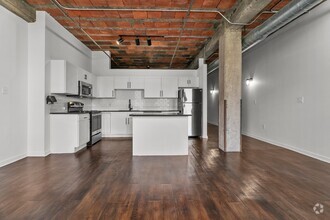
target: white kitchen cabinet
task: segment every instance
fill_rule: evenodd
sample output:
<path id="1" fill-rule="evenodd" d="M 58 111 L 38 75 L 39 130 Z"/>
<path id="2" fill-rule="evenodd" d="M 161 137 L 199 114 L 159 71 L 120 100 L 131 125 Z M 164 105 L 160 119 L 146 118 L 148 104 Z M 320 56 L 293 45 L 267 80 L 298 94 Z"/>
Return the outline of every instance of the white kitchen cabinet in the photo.
<path id="1" fill-rule="evenodd" d="M 50 114 L 50 145 L 51 153 L 74 153 L 85 147 L 89 141 L 90 135 L 90 121 L 89 114 Z"/>
<path id="2" fill-rule="evenodd" d="M 102 135 L 105 137 L 131 137 L 132 135 L 132 117 L 128 116 L 131 114 L 137 113 L 135 112 L 111 112 L 110 116 L 110 120 L 108 117 L 103 117 L 105 118 L 103 123 L 107 123 L 106 124 L 110 123 L 110 134 L 103 133 Z"/>
<path id="3" fill-rule="evenodd" d="M 92 74 L 89 72 L 81 68 L 78 68 L 79 74 L 79 80 L 90 84 L 93 84 Z"/>
<path id="4" fill-rule="evenodd" d="M 115 77 L 114 84 L 115 89 L 144 89 L 144 77 Z"/>
<path id="5" fill-rule="evenodd" d="M 129 77 L 115 77 L 114 85 L 115 89 L 129 89 Z"/>
<path id="6" fill-rule="evenodd" d="M 198 87 L 199 85 L 199 78 L 197 77 L 190 76 L 192 77 L 179 77 L 179 87 L 187 87 L 189 88 L 194 87 Z"/>
<path id="7" fill-rule="evenodd" d="M 50 71 L 50 92 L 56 94 L 78 95 L 79 93 L 78 86 L 79 76 L 79 71 L 77 67 L 70 63 L 64 60 L 52 60 L 47 63 L 47 65 L 49 65 L 46 70 Z"/>
<path id="8" fill-rule="evenodd" d="M 176 77 L 155 77 L 149 78 L 149 77 L 145 79 L 145 84 L 144 97 L 147 98 L 177 98 L 178 94 L 177 95 L 178 89 L 178 78 Z"/>
<path id="9" fill-rule="evenodd" d="M 162 77 L 162 97 L 165 98 L 177 98 L 178 96 L 178 78 L 176 77 Z"/>
<path id="10" fill-rule="evenodd" d="M 96 83 L 96 87 L 93 88 L 94 93 L 93 97 L 100 98 L 111 98 L 115 97 L 114 78 L 115 77 L 97 77 Z"/>
<path id="11" fill-rule="evenodd" d="M 161 97 L 161 93 L 162 81 L 161 77 L 148 77 L 145 79 L 145 83 L 144 96 L 146 98 L 157 98 Z"/>
<path id="12" fill-rule="evenodd" d="M 102 136 L 105 137 L 109 137 L 111 134 L 111 113 L 109 112 L 102 112 Z"/>
<path id="13" fill-rule="evenodd" d="M 130 77 L 129 81 L 130 89 L 144 89 L 145 87 L 145 83 L 144 79 L 145 81 L 144 77 Z"/>
<path id="14" fill-rule="evenodd" d="M 127 119 L 128 113 L 126 112 L 113 112 L 111 115 L 111 120 L 110 118 L 111 124 L 111 135 L 127 135 Z"/>

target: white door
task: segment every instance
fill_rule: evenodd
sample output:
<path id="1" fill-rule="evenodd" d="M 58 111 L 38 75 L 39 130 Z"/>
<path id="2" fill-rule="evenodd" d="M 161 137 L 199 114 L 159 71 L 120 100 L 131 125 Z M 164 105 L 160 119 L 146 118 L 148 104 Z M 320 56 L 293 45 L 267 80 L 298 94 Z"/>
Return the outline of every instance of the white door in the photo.
<path id="1" fill-rule="evenodd" d="M 103 112 L 102 115 L 102 136 L 109 136 L 111 133 L 111 113 L 109 112 Z"/>
<path id="2" fill-rule="evenodd" d="M 144 97 L 147 98 L 157 98 L 161 97 L 161 78 L 159 77 L 149 77 L 145 79 L 145 84 Z"/>
<path id="3" fill-rule="evenodd" d="M 178 78 L 176 77 L 163 77 L 162 80 L 162 97 L 167 98 L 177 98 L 178 96 Z"/>
<path id="4" fill-rule="evenodd" d="M 97 77 L 97 81 L 96 92 L 95 97 L 100 98 L 110 98 L 115 97 L 114 84 L 114 78 L 112 77 Z"/>
<path id="5" fill-rule="evenodd" d="M 111 115 L 110 119 L 111 127 L 111 134 L 114 135 L 126 135 L 127 133 L 127 124 L 128 126 L 127 113 L 125 112 L 112 112 Z"/>
<path id="6" fill-rule="evenodd" d="M 129 77 L 115 77 L 114 84 L 114 88 L 117 89 L 128 89 L 129 87 Z"/>
<path id="7" fill-rule="evenodd" d="M 130 77 L 129 89 L 144 89 L 144 77 Z"/>

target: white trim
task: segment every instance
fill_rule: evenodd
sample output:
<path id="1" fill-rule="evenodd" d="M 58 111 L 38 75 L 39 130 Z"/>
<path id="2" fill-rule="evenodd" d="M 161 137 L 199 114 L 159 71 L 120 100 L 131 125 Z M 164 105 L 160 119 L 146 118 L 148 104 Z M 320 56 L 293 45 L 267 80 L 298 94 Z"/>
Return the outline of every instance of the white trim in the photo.
<path id="1" fill-rule="evenodd" d="M 264 138 L 260 137 L 256 135 L 250 134 L 243 132 L 242 133 L 243 135 L 266 142 L 273 145 L 283 148 L 302 154 L 306 156 L 313 157 L 311 158 L 317 159 L 324 162 L 330 163 L 330 158 L 302 149 L 300 149 L 296 147 L 281 143 Z"/>
<path id="2" fill-rule="evenodd" d="M 47 157 L 45 156 L 49 155 L 49 153 L 44 151 L 30 151 L 29 153 L 28 151 L 27 157 Z"/>
<path id="3" fill-rule="evenodd" d="M 20 155 L 14 156 L 10 158 L 6 159 L 2 161 L 0 161 L 0 167 L 2 167 L 15 162 L 22 159 L 26 158 L 27 156 L 26 154 L 22 154 Z"/>

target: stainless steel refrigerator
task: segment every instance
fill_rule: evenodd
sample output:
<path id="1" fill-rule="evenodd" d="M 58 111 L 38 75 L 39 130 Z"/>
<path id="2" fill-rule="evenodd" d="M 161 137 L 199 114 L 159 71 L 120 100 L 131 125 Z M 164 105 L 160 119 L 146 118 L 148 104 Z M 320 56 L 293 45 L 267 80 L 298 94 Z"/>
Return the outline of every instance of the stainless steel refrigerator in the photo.
<path id="1" fill-rule="evenodd" d="M 190 114 L 193 115 L 188 117 L 188 135 L 191 137 L 201 136 L 202 134 L 202 89 L 199 89 L 188 88 L 184 89 L 180 89 L 178 92 L 178 107 L 180 111 L 180 113 L 186 114 Z"/>

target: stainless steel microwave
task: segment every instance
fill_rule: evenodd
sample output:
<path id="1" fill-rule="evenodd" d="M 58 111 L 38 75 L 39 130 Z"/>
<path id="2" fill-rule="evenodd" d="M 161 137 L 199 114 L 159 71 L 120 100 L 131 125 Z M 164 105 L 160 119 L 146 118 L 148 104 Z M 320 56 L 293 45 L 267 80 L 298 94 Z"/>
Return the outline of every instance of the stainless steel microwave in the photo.
<path id="1" fill-rule="evenodd" d="M 83 82 L 84 81 L 79 81 L 79 96 L 88 97 L 92 97 L 92 89 L 93 89 L 91 84 Z"/>

